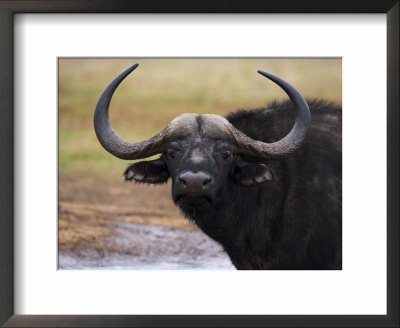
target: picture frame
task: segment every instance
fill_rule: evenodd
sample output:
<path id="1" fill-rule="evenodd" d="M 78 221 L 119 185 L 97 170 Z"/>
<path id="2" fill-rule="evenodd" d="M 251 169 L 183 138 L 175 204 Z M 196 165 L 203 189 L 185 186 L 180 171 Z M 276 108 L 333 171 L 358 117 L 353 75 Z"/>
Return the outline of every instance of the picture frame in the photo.
<path id="1" fill-rule="evenodd" d="M 187 3 L 178 0 L 170 2 L 160 1 L 94 1 L 90 2 L 45 0 L 41 1 L 6 1 L 0 1 L 0 60 L 2 71 L 0 78 L 0 96 L 2 119 L 0 123 L 0 145 L 3 153 L 0 159 L 0 210 L 2 214 L 0 222 L 0 323 L 6 327 L 66 327 L 135 327 L 160 326 L 193 327 L 197 326 L 296 327 L 304 326 L 315 327 L 334 327 L 338 326 L 367 327 L 399 327 L 399 288 L 398 284 L 399 234 L 399 216 L 397 200 L 399 195 L 398 159 L 399 151 L 399 97 L 398 93 L 399 83 L 399 1 L 319 1 L 299 2 L 294 0 L 262 2 L 250 1 L 211 2 L 211 1 Z M 387 315 L 325 315 L 295 315 L 285 316 L 277 315 L 227 316 L 223 315 L 205 316 L 194 316 L 164 315 L 157 316 L 135 315 L 102 316 L 80 315 L 14 315 L 13 225 L 14 205 L 13 195 L 14 157 L 13 133 L 13 15 L 19 13 L 132 13 L 386 13 L 387 17 L 387 152 L 387 270 Z"/>

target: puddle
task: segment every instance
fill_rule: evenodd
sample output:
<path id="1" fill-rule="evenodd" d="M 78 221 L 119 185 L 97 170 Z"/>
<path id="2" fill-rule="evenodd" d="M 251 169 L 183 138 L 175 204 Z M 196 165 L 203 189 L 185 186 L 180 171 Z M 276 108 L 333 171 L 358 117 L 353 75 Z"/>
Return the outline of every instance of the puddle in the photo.
<path id="1" fill-rule="evenodd" d="M 59 256 L 59 269 L 88 270 L 173 270 L 188 270 L 192 269 L 207 270 L 235 270 L 229 258 L 220 245 L 211 239 L 200 231 L 187 231 L 170 227 L 119 222 L 112 225 L 117 233 L 106 241 L 119 251 L 84 249 L 62 252 Z"/>

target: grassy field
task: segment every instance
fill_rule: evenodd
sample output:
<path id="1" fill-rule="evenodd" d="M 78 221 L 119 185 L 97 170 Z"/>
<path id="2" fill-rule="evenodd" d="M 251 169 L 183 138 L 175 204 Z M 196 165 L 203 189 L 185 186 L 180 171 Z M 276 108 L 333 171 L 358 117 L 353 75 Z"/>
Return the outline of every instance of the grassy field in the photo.
<path id="1" fill-rule="evenodd" d="M 118 88 L 111 103 L 110 116 L 113 127 L 119 135 L 130 141 L 137 141 L 151 136 L 162 128 L 177 115 L 187 112 L 200 113 L 213 113 L 223 115 L 241 108 L 248 109 L 262 107 L 272 100 L 287 99 L 285 93 L 277 86 L 257 73 L 258 68 L 279 76 L 292 84 L 306 97 L 314 97 L 323 98 L 341 104 L 342 74 L 340 59 L 146 59 L 135 58 L 131 59 L 59 59 L 59 174 L 95 175 L 105 173 L 120 177 L 127 163 L 113 157 L 101 148 L 96 138 L 93 128 L 93 111 L 98 98 L 102 91 L 112 79 L 125 69 L 137 62 L 141 65 Z"/>

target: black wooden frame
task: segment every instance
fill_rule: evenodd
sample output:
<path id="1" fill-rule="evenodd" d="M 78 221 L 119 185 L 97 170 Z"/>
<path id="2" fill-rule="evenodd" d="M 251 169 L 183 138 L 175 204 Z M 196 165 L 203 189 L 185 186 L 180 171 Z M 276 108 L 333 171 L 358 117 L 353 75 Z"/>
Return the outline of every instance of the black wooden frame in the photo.
<path id="1" fill-rule="evenodd" d="M 399 327 L 399 172 L 399 5 L 399 0 L 273 0 L 269 1 L 253 0 L 203 0 L 199 1 L 177 0 L 57 0 L 0 0 L 0 189 L 0 323 L 6 327 L 197 327 L 201 326 L 212 327 Z M 387 17 L 387 166 L 387 315 L 343 315 L 303 315 L 283 316 L 277 315 L 233 316 L 215 315 L 211 316 L 147 315 L 94 316 L 86 315 L 14 315 L 13 300 L 13 211 L 14 205 L 13 200 L 13 157 L 14 153 L 13 138 L 13 23 L 14 13 L 122 13 L 144 13 L 386 13 Z"/>

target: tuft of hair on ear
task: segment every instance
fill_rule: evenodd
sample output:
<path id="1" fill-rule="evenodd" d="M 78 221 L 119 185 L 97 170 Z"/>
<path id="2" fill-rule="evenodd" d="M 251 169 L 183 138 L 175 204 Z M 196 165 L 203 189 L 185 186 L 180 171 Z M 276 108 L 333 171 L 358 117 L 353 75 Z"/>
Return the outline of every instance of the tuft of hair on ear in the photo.
<path id="1" fill-rule="evenodd" d="M 136 183 L 140 183 L 161 184 L 166 183 L 169 177 L 169 173 L 165 165 L 158 160 L 153 161 L 144 161 L 135 163 L 127 167 L 123 174 L 125 181 L 135 181 Z"/>
<path id="2" fill-rule="evenodd" d="M 244 186 L 252 186 L 258 184 L 264 183 L 272 180 L 275 176 L 274 171 L 268 166 L 264 164 L 248 164 L 250 165 L 245 165 L 237 167 L 234 174 L 234 179 L 239 185 Z"/>
<path id="3" fill-rule="evenodd" d="M 129 170 L 129 167 L 124 171 L 123 175 L 126 181 L 132 181 L 134 176 L 134 172 L 133 170 Z"/>
<path id="4" fill-rule="evenodd" d="M 139 182 L 144 179 L 145 175 L 145 166 L 143 165 L 139 165 L 139 162 L 128 166 L 124 172 L 123 175 L 125 179 L 125 181 L 134 181 Z"/>
<path id="5" fill-rule="evenodd" d="M 152 161 L 144 161 L 135 163 L 127 167 L 123 175 L 125 177 L 125 181 L 134 181 L 138 183 L 143 183 L 160 184 L 168 182 L 169 174 L 168 169 L 165 163 L 162 159 L 157 159 Z"/>

